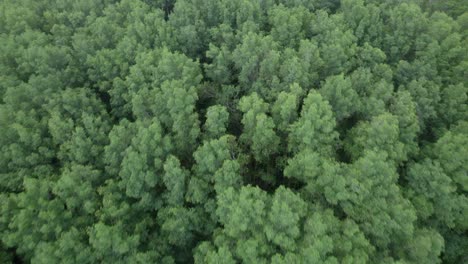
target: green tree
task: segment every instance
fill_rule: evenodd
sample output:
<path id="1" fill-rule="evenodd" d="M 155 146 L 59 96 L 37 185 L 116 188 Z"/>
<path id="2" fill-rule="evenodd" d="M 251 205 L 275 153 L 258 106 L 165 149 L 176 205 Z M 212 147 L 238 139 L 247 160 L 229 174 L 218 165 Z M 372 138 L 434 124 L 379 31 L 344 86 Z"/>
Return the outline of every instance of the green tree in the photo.
<path id="1" fill-rule="evenodd" d="M 320 92 L 324 99 L 328 101 L 331 106 L 337 122 L 349 117 L 360 110 L 360 101 L 358 95 L 354 89 L 353 90 L 352 84 L 349 78 L 345 78 L 344 75 L 338 75 L 336 76 L 332 76 L 326 79 L 323 85 L 320 89 Z"/>
<path id="2" fill-rule="evenodd" d="M 198 117 L 198 113 L 195 112 L 195 105 L 198 97 L 194 86 L 187 87 L 181 80 L 164 81 L 160 88 L 150 90 L 144 89 L 137 93 L 133 101 L 133 110 L 137 118 L 143 120 L 155 117 L 160 120 L 162 127 L 163 125 L 164 132 L 169 133 L 175 146 L 175 152 L 183 158 L 188 158 L 194 149 L 197 140 L 200 133 L 200 127 Z"/>
<path id="3" fill-rule="evenodd" d="M 300 117 L 297 121 L 292 124 L 290 128 L 289 141 L 289 149 L 293 152 L 297 152 L 304 149 L 308 149 L 316 151 L 326 156 L 331 156 L 334 152 L 335 146 L 338 134 L 335 130 L 336 123 L 334 118 L 332 108 L 325 99 L 317 92 L 312 90 L 304 100 Z"/>
<path id="4" fill-rule="evenodd" d="M 341 9 L 347 26 L 351 28 L 358 40 L 357 42 L 360 44 L 370 43 L 372 46 L 379 47 L 381 46 L 384 26 L 381 15 L 381 11 L 379 7 L 369 1 L 357 0 L 347 0 L 341 2 Z"/>
<path id="5" fill-rule="evenodd" d="M 345 169 L 347 197 L 342 201 L 340 201 L 340 205 L 344 212 L 359 225 L 363 232 L 377 248 L 387 248 L 392 241 L 406 241 L 411 237 L 414 231 L 414 223 L 416 219 L 415 211 L 411 202 L 403 197 L 400 188 L 397 184 L 398 175 L 394 166 L 385 159 L 385 154 L 381 152 L 366 151 L 364 155 L 354 163 Z"/>
<path id="6" fill-rule="evenodd" d="M 404 151 L 404 144 L 400 140 L 399 122 L 396 116 L 386 113 L 375 117 L 368 122 L 361 122 L 353 128 L 349 136 L 349 140 L 346 144 L 345 147 L 353 159 L 356 160 L 363 156 L 368 151 L 381 151 L 385 153 L 385 157 L 397 164 L 407 159 L 406 153 Z"/>
<path id="7" fill-rule="evenodd" d="M 419 148 L 417 143 L 417 139 L 420 132 L 419 122 L 416 110 L 416 106 L 412 98 L 410 93 L 406 91 L 399 91 L 394 97 L 390 106 L 390 112 L 397 117 L 398 121 L 399 131 L 399 140 L 404 144 L 403 148 L 405 153 L 409 156 L 415 155 L 418 152 Z"/>
<path id="8" fill-rule="evenodd" d="M 214 139 L 220 137 L 226 133 L 229 120 L 229 113 L 226 108 L 226 107 L 218 105 L 208 107 L 206 115 L 206 120 L 204 126 L 204 131 L 208 138 Z"/>
<path id="9" fill-rule="evenodd" d="M 65 90 L 56 97 L 50 99 L 48 107 L 51 116 L 48 122 L 49 133 L 51 134 L 53 144 L 60 146 L 57 156 L 62 163 L 92 164 L 100 168 L 103 166 L 102 161 L 102 155 L 104 150 L 104 146 L 108 143 L 107 135 L 110 129 L 110 119 L 106 111 L 104 106 L 92 92 L 86 89 Z"/>
<path id="10" fill-rule="evenodd" d="M 458 186 L 461 190 L 466 192 L 468 189 L 467 168 L 468 164 L 466 160 L 467 158 L 468 148 L 466 143 L 468 139 L 467 130 L 468 125 L 467 122 L 462 121 L 451 130 L 444 134 L 436 143 L 433 147 L 432 150 L 431 156 L 438 160 L 445 172 Z"/>
<path id="11" fill-rule="evenodd" d="M 189 182 L 186 199 L 190 202 L 200 204 L 205 203 L 213 191 L 213 187 L 210 185 L 216 180 L 212 176 L 223 167 L 224 162 L 235 158 L 234 138 L 228 134 L 218 139 L 214 139 L 209 141 L 205 141 L 193 154 L 196 162 L 193 168 L 194 173 Z"/>
<path id="12" fill-rule="evenodd" d="M 298 116 L 298 110 L 300 101 L 303 91 L 299 85 L 295 83 L 290 86 L 290 92 L 281 92 L 271 108 L 272 117 L 278 130 L 283 133 L 287 133 L 290 125 L 297 120 Z"/>
<path id="13" fill-rule="evenodd" d="M 158 176 L 163 168 L 163 163 L 165 158 L 168 154 L 172 147 L 170 139 L 164 135 L 158 120 L 154 119 L 148 124 L 141 124 L 135 136 L 132 140 L 130 146 L 128 146 L 123 157 L 120 170 L 119 175 L 122 180 L 121 183 L 125 186 L 126 194 L 130 197 L 143 199 L 140 201 L 146 206 L 150 207 L 155 206 L 151 201 L 155 198 L 150 197 L 153 195 L 149 190 L 162 183 L 162 177 Z"/>
<path id="14" fill-rule="evenodd" d="M 240 138 L 241 142 L 249 147 L 255 159 L 260 162 L 268 160 L 270 157 L 278 152 L 278 147 L 280 139 L 275 132 L 275 125 L 272 118 L 265 113 L 269 108 L 267 103 L 266 103 L 261 100 L 255 92 L 249 96 L 246 96 L 240 99 L 239 108 L 244 114 L 242 119 L 243 129 L 243 133 Z"/>
<path id="15" fill-rule="evenodd" d="M 310 13 L 302 6 L 294 8 L 288 8 L 282 5 L 278 5 L 269 10 L 269 22 L 271 25 L 271 29 L 270 33 L 274 40 L 284 47 L 288 47 L 295 48 L 299 45 L 300 40 L 304 38 L 307 27 L 307 22 L 310 17 Z"/>
<path id="16" fill-rule="evenodd" d="M 268 101 L 269 101 L 275 98 L 280 89 L 279 84 L 279 79 L 277 75 L 279 71 L 280 63 L 280 53 L 277 51 L 278 45 L 271 36 L 264 36 L 252 33 L 245 35 L 242 41 L 242 44 L 237 46 L 233 53 L 235 69 L 239 71 L 238 76 L 239 83 L 244 91 L 248 94 L 252 92 L 257 92 L 260 97 Z"/>
<path id="17" fill-rule="evenodd" d="M 163 181 L 165 186 L 167 190 L 166 197 L 168 204 L 177 205 L 183 206 L 184 202 L 184 197 L 186 190 L 186 182 L 189 176 L 189 172 L 181 167 L 180 161 L 174 156 L 169 156 L 166 160 L 163 167 L 164 169 Z"/>
<path id="18" fill-rule="evenodd" d="M 445 174 L 441 166 L 438 162 L 427 159 L 420 163 L 411 164 L 407 176 L 409 185 L 408 194 L 411 198 L 414 205 L 417 210 L 419 221 L 437 222 L 432 225 L 444 225 L 450 228 L 460 227 L 464 229 L 468 228 L 465 223 L 468 216 L 467 212 L 467 196 L 457 193 L 457 186 L 450 177 Z"/>
<path id="19" fill-rule="evenodd" d="M 421 32 L 425 32 L 427 27 L 427 17 L 425 17 L 419 6 L 414 3 L 404 3 L 395 6 L 388 11 L 388 23 L 386 23 L 385 31 L 388 32 L 385 37 L 383 43 L 384 49 L 383 49 L 388 56 L 389 61 L 395 63 L 402 59 L 405 60 L 411 60 L 416 48 L 416 42 Z"/>
<path id="20" fill-rule="evenodd" d="M 456 124 L 458 121 L 467 120 L 468 114 L 468 104 L 466 103 L 468 99 L 468 88 L 464 84 L 460 83 L 457 85 L 450 85 L 442 89 L 440 97 L 441 97 L 440 104 L 438 104 L 437 115 L 441 120 L 446 127 L 450 124 Z"/>

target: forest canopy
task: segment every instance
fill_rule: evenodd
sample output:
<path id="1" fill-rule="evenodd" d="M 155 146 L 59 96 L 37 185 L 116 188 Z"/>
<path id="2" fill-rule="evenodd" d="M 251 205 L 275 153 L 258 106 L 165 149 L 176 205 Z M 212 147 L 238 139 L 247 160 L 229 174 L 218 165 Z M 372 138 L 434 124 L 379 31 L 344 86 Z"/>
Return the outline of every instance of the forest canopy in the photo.
<path id="1" fill-rule="evenodd" d="M 1 0 L 0 11 L 0 263 L 215 263 L 329 263 L 468 263 L 468 1 L 454 0 L 75 0 Z"/>

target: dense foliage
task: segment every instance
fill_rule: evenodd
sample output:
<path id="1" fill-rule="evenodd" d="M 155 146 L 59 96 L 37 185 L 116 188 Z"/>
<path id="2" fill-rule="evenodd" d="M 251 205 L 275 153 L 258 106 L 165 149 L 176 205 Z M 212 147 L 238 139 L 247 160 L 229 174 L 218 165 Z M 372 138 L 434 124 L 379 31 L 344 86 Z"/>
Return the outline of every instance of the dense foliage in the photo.
<path id="1" fill-rule="evenodd" d="M 1 0 L 0 7 L 0 263 L 36 263 L 438 263 L 468 263 L 468 1 L 343 0 Z"/>

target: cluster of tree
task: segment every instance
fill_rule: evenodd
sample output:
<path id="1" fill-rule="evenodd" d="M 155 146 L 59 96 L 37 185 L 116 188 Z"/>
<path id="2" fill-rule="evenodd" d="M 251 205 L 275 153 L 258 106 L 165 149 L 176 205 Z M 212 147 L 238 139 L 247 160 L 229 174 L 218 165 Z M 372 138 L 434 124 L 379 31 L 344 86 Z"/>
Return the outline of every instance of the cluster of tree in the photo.
<path id="1" fill-rule="evenodd" d="M 0 10 L 0 262 L 51 263 L 468 263 L 468 16 L 466 1 L 380 0 L 53 0 L 2 0 Z"/>

